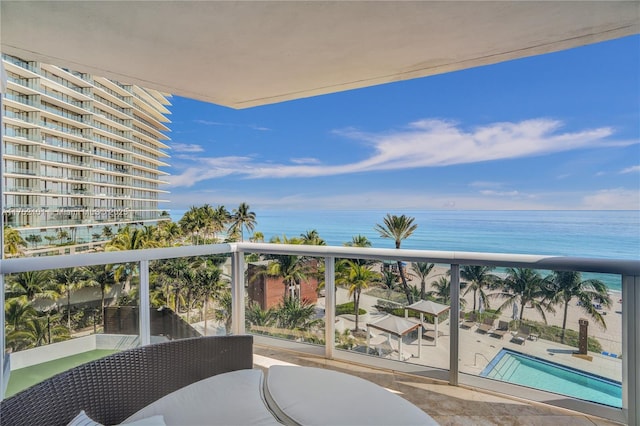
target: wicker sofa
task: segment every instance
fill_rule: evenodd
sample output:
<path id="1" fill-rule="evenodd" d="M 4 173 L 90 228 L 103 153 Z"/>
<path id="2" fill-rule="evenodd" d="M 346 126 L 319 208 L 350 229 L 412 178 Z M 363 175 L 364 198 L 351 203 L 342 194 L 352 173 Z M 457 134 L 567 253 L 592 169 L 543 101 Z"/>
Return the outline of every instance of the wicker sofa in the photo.
<path id="1" fill-rule="evenodd" d="M 4 426 L 23 425 L 66 425 L 83 409 L 91 418 L 103 424 L 110 425 L 121 423 L 128 417 L 160 398 L 195 382 L 224 373 L 253 368 L 253 339 L 251 335 L 190 338 L 146 346 L 120 352 L 66 371 L 0 402 L 0 424 Z"/>

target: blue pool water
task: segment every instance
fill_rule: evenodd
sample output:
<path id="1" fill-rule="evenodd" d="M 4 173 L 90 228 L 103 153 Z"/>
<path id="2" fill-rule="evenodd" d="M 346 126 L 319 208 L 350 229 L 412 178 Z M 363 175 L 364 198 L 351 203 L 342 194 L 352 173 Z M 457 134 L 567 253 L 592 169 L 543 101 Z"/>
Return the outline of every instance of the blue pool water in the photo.
<path id="1" fill-rule="evenodd" d="M 620 408 L 622 404 L 622 394 L 621 383 L 537 358 L 532 357 L 503 348 L 482 372 L 481 376 L 539 389 L 611 406 Z"/>

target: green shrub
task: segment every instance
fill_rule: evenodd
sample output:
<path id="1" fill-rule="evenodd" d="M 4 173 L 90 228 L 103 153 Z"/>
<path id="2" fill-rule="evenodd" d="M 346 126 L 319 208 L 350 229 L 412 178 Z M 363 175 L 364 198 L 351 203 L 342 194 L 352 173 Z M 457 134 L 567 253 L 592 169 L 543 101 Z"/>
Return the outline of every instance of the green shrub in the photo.
<path id="1" fill-rule="evenodd" d="M 529 321 L 523 321 L 523 324 L 527 325 L 533 333 L 537 333 L 539 338 L 558 343 L 561 343 L 562 328 L 558 326 L 552 326 L 541 323 Z M 573 347 L 578 348 L 579 333 L 577 331 L 570 329 L 565 329 L 565 339 L 564 344 Z M 599 341 L 595 338 L 591 337 L 587 337 L 587 348 L 589 352 L 602 353 L 602 347 Z M 512 321 L 512 329 L 517 329 L 517 320 L 515 325 Z"/>
<path id="2" fill-rule="evenodd" d="M 336 306 L 336 315 L 340 315 L 347 314 L 355 315 L 355 309 L 354 302 L 348 302 L 343 304 L 339 305 Z M 367 313 L 367 311 L 361 308 L 359 308 L 359 315 L 363 315 Z"/>

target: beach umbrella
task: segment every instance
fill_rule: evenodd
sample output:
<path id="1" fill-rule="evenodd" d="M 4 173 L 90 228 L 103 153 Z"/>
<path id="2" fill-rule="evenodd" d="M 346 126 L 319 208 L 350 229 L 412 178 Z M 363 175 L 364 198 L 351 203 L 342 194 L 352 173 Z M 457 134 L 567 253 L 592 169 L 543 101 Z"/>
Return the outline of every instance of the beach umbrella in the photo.
<path id="1" fill-rule="evenodd" d="M 514 302 L 513 305 L 512 319 L 515 320 L 517 320 L 519 315 L 518 308 L 518 306 L 516 302 Z"/>

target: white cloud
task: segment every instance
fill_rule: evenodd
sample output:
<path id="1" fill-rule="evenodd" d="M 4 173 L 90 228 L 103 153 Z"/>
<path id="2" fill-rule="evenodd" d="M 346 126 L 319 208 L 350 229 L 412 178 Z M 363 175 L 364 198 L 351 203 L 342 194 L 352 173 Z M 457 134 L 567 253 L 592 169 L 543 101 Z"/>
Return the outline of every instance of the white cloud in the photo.
<path id="1" fill-rule="evenodd" d="M 469 186 L 475 188 L 500 188 L 504 186 L 504 183 L 500 182 L 480 181 L 475 181 L 471 183 L 470 182 Z"/>
<path id="2" fill-rule="evenodd" d="M 621 174 L 633 173 L 637 173 L 640 172 L 640 165 L 636 166 L 632 166 L 624 169 L 619 172 Z"/>
<path id="3" fill-rule="evenodd" d="M 503 191 L 487 190 L 483 190 L 479 192 L 483 195 L 495 196 L 506 197 L 516 197 L 521 195 L 519 191 L 513 190 L 515 191 Z"/>
<path id="4" fill-rule="evenodd" d="M 292 158 L 290 161 L 295 164 L 318 164 L 322 163 L 318 159 L 309 157 L 304 157 L 306 158 Z"/>
<path id="5" fill-rule="evenodd" d="M 351 129 L 333 132 L 366 143 L 371 149 L 369 156 L 359 161 L 343 164 L 281 164 L 242 157 L 226 157 L 198 158 L 195 165 L 172 180 L 173 186 L 192 185 L 198 181 L 234 174 L 248 178 L 277 178 L 330 176 L 363 172 L 445 166 L 535 156 L 587 148 L 631 145 L 639 141 L 614 141 L 606 139 L 614 132 L 608 127 L 565 133 L 559 131 L 562 126 L 561 121 L 546 119 L 535 119 L 512 123 L 495 123 L 466 131 L 452 122 L 434 119 L 412 122 L 406 129 L 375 134 L 368 134 Z M 187 173 L 190 179 L 182 178 Z"/>
<path id="6" fill-rule="evenodd" d="M 174 143 L 172 144 L 171 145 L 172 149 L 177 152 L 185 152 L 189 153 L 204 152 L 204 148 L 201 146 L 196 144 Z"/>
<path id="7" fill-rule="evenodd" d="M 630 190 L 622 188 L 611 189 L 602 190 L 584 196 L 582 202 L 582 209 L 601 210 L 640 210 L 640 192 L 636 190 Z"/>

